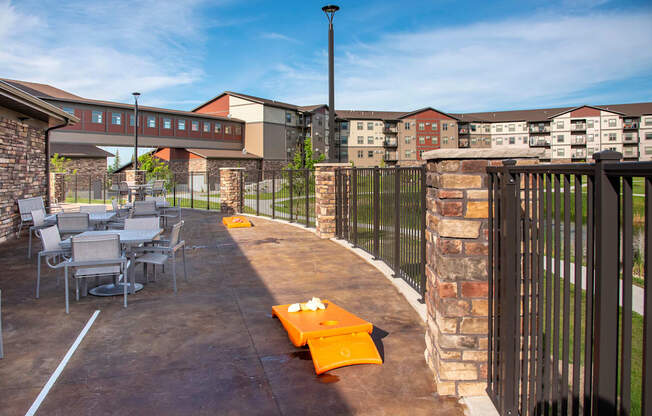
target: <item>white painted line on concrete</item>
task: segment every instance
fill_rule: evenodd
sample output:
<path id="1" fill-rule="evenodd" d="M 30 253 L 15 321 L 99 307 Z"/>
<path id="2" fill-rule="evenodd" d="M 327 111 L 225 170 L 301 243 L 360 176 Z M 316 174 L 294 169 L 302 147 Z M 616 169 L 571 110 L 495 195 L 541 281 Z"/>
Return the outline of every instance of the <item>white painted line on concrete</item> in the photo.
<path id="1" fill-rule="evenodd" d="M 100 312 L 100 310 L 96 310 L 78 336 L 75 341 L 66 354 L 39 394 L 34 402 L 26 414 L 26 416 L 33 416 L 36 412 L 63 370 L 96 319 Z"/>

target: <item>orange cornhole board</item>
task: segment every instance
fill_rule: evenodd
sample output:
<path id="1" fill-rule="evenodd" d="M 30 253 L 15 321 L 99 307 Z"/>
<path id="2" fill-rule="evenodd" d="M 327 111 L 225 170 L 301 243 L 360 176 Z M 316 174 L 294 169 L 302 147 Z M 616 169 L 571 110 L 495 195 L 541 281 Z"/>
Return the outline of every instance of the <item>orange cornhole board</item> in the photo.
<path id="1" fill-rule="evenodd" d="M 320 374 L 338 367 L 357 364 L 382 364 L 382 360 L 370 335 L 373 329 L 373 324 L 363 320 L 331 302 L 324 299 L 323 303 L 327 307 L 323 310 L 311 311 L 288 312 L 289 305 L 278 305 L 272 307 L 273 315 L 279 318 L 293 344 L 298 347 L 308 344 L 311 352 L 316 373 Z"/>
<path id="2" fill-rule="evenodd" d="M 240 216 L 235 216 L 231 217 L 224 217 L 222 220 L 223 224 L 228 228 L 242 228 L 251 227 L 252 225 L 247 218 Z"/>

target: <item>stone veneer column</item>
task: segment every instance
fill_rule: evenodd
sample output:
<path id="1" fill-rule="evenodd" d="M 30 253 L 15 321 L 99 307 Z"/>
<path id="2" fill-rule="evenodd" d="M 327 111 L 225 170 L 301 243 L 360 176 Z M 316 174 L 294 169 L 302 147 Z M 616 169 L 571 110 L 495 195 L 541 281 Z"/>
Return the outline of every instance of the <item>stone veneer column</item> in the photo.
<path id="1" fill-rule="evenodd" d="M 330 238 L 335 237 L 336 227 L 336 222 L 335 218 L 336 210 L 335 173 L 335 169 L 350 167 L 348 163 L 319 163 L 315 165 L 315 201 L 316 231 L 318 236 L 322 238 Z"/>
<path id="2" fill-rule="evenodd" d="M 243 208 L 244 198 L 241 187 L 241 182 L 244 172 L 244 168 L 231 167 L 227 168 L 220 168 L 220 200 L 221 212 L 229 214 L 240 212 Z"/>
<path id="3" fill-rule="evenodd" d="M 50 195 L 49 195 L 51 203 L 57 202 L 61 203 L 65 202 L 65 173 L 50 173 Z"/>
<path id="4" fill-rule="evenodd" d="M 485 394 L 487 371 L 488 313 L 488 284 L 487 280 L 488 252 L 488 194 L 486 168 L 490 165 L 502 165 L 503 159 L 519 159 L 518 164 L 536 164 L 539 153 L 528 149 L 501 151 L 493 149 L 441 149 L 426 153 L 423 158 L 427 160 L 427 217 L 426 221 L 427 257 L 426 269 L 427 283 L 426 303 L 427 307 L 426 359 L 435 376 L 438 393 L 442 395 L 472 396 Z"/>

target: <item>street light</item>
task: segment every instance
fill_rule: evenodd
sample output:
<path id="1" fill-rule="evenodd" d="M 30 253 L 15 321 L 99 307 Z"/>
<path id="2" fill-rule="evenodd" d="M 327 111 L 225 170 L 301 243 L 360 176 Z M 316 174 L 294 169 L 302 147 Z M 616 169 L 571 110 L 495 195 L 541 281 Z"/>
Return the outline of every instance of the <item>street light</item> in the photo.
<path id="1" fill-rule="evenodd" d="M 134 162 L 134 170 L 138 171 L 138 98 L 141 94 L 138 92 L 133 92 L 132 94 L 134 97 L 135 102 L 134 111 L 134 119 L 135 117 L 134 126 L 134 145 L 135 149 L 134 154 L 135 159 Z"/>
<path id="2" fill-rule="evenodd" d="M 325 13 L 329 22 L 329 124 L 328 122 L 329 130 L 329 143 L 335 143 L 334 137 L 335 129 L 334 90 L 334 43 L 333 20 L 334 15 L 340 8 L 336 5 L 327 5 L 321 8 Z M 338 161 L 339 159 L 339 149 L 338 147 Z"/>

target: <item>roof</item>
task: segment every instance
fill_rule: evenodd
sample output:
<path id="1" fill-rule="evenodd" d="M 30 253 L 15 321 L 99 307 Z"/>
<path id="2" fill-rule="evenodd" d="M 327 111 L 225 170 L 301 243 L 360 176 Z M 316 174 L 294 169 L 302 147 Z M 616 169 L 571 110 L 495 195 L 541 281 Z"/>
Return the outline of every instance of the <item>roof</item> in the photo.
<path id="1" fill-rule="evenodd" d="M 261 159 L 261 157 L 250 153 L 244 153 L 240 150 L 231 150 L 211 149 L 207 149 L 187 148 L 186 150 L 189 152 L 208 159 Z"/>
<path id="2" fill-rule="evenodd" d="M 324 104 L 315 104 L 317 105 L 300 106 L 297 108 L 301 111 L 307 112 L 311 112 L 317 109 L 324 107 L 328 108 L 328 105 Z"/>
<path id="3" fill-rule="evenodd" d="M 50 154 L 52 155 L 56 153 L 61 156 L 72 157 L 79 157 L 100 158 L 113 157 L 113 154 L 93 145 L 86 144 L 58 143 L 50 142 Z"/>
<path id="4" fill-rule="evenodd" d="M 350 119 L 375 120 L 397 120 L 407 112 L 383 111 L 377 111 L 355 110 L 336 110 L 336 116 L 339 118 L 352 120 Z"/>
<path id="5" fill-rule="evenodd" d="M 633 116 L 652 115 L 652 102 L 646 102 L 642 103 L 620 104 L 604 105 L 597 106 L 601 109 L 608 111 L 613 111 L 622 113 L 627 116 Z"/>
<path id="6" fill-rule="evenodd" d="M 0 80 L 0 105 L 5 106 L 23 114 L 28 115 L 42 121 L 49 122 L 53 119 L 66 124 L 74 124 L 80 120 L 76 117 L 51 104 L 12 84 Z"/>
<path id="7" fill-rule="evenodd" d="M 231 91 L 224 91 L 224 92 L 214 97 L 198 106 L 192 110 L 193 112 L 218 99 L 225 95 L 227 95 L 247 100 L 264 105 L 286 109 L 296 110 L 300 110 L 300 107 L 292 104 L 282 102 L 249 95 L 235 92 Z"/>
<path id="8" fill-rule="evenodd" d="M 463 122 L 497 122 L 520 121 L 546 121 L 553 116 L 573 109 L 575 107 L 561 107 L 559 108 L 548 108 L 542 109 L 520 110 L 505 111 L 489 112 L 468 113 L 460 114 L 449 114 L 452 116 Z"/>
<path id="9" fill-rule="evenodd" d="M 407 113 L 403 114 L 400 118 L 405 118 L 428 110 L 433 111 L 452 118 L 456 118 L 452 115 L 436 109 L 432 107 L 426 107 Z"/>
<path id="10" fill-rule="evenodd" d="M 47 100 L 95 105 L 108 106 L 133 110 L 134 104 L 129 104 L 110 101 L 98 100 L 83 98 L 48 85 L 23 81 L 11 80 L 7 80 L 11 85 L 39 98 Z M 191 112 L 139 105 L 139 110 L 157 112 L 191 117 L 206 118 L 228 121 L 243 122 L 243 120 L 232 118 Z"/>

